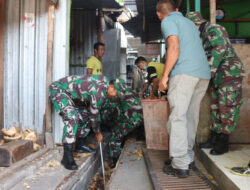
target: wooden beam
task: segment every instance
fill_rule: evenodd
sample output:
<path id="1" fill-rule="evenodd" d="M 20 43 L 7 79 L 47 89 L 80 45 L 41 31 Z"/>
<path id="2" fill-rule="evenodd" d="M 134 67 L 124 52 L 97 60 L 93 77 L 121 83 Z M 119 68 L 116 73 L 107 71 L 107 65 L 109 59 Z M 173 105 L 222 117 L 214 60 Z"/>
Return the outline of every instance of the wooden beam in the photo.
<path id="1" fill-rule="evenodd" d="M 224 19 L 217 22 L 250 22 L 250 19 L 248 18 L 233 18 L 231 19 Z"/>
<path id="2" fill-rule="evenodd" d="M 103 13 L 100 11 L 98 11 L 98 17 L 99 21 L 98 28 L 98 41 L 100 42 L 104 42 L 103 36 L 103 32 L 102 29 L 103 31 L 102 25 L 103 17 Z"/>
<path id="3" fill-rule="evenodd" d="M 4 19 L 5 21 L 4 16 L 5 12 L 4 7 L 4 0 L 0 0 L 0 131 L 3 127 L 3 84 L 4 66 Z"/>
<path id="4" fill-rule="evenodd" d="M 53 53 L 54 33 L 54 20 L 55 6 L 53 3 L 49 2 L 48 13 L 48 30 L 47 49 L 47 65 L 46 84 L 46 102 L 45 121 L 45 142 L 48 147 L 51 148 L 53 147 L 52 127 L 52 121 L 51 117 L 52 113 L 51 108 L 51 103 L 49 97 L 49 85 L 51 84 L 52 80 L 53 60 Z"/>
<path id="5" fill-rule="evenodd" d="M 216 0 L 210 0 L 210 21 L 212 24 L 216 24 Z"/>

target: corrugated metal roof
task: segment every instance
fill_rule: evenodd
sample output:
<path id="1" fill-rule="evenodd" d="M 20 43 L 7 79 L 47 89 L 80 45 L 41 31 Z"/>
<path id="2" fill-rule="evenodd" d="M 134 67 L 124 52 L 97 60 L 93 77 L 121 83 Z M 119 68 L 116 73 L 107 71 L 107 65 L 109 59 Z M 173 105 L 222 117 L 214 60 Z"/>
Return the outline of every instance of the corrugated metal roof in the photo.
<path id="1" fill-rule="evenodd" d="M 110 8 L 121 8 L 121 6 L 114 0 L 72 0 L 72 8 L 78 8 L 93 9 Z"/>
<path id="2" fill-rule="evenodd" d="M 124 5 L 126 9 L 129 9 L 134 12 L 137 13 L 137 9 L 136 0 L 124 0 Z"/>
<path id="3" fill-rule="evenodd" d="M 159 0 L 136 0 L 137 7 L 138 13 L 139 14 L 137 17 L 133 18 L 127 22 L 122 24 L 129 32 L 135 36 L 135 37 L 140 36 L 142 40 L 142 42 L 146 42 L 155 40 L 163 38 L 162 37 L 160 27 L 160 22 L 156 14 L 156 5 Z M 176 5 L 180 5 L 179 9 L 185 16 L 186 12 L 187 0 L 176 0 L 174 1 L 178 4 Z M 209 7 L 209 0 L 201 0 L 201 7 L 206 8 L 204 7 Z M 195 6 L 195 0 L 190 0 L 190 9 L 193 10 L 195 9 L 194 4 Z M 223 3 L 234 2 L 238 2 L 241 0 L 223 0 Z M 221 3 L 217 0 L 217 4 Z M 137 28 L 135 28 L 135 25 L 137 25 Z"/>

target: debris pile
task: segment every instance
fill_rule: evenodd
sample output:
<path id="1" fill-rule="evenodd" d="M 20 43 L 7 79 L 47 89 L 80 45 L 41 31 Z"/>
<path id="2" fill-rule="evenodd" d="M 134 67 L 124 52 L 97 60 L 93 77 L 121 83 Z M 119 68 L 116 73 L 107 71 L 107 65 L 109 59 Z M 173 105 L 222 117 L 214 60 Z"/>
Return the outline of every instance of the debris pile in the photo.
<path id="1" fill-rule="evenodd" d="M 88 190 L 103 190 L 104 188 L 103 180 L 103 176 L 102 173 L 101 168 L 99 168 L 97 173 L 93 178 L 90 185 L 89 184 Z M 105 167 L 105 184 L 107 184 L 109 182 L 111 175 L 113 172 L 114 168 L 110 168 L 108 162 L 109 161 L 105 161 L 104 163 Z"/>
<path id="2" fill-rule="evenodd" d="M 102 190 L 104 189 L 102 172 L 101 173 L 101 168 L 99 168 L 97 173 L 92 180 L 88 188 L 88 190 Z M 124 153 L 127 157 L 131 158 L 129 160 L 129 162 L 133 163 L 142 159 L 143 155 L 143 152 L 141 148 L 137 148 L 137 147 L 133 149 L 135 150 L 129 151 L 125 151 L 124 149 Z M 109 167 L 110 165 L 108 159 L 109 158 L 107 158 L 104 163 L 105 167 L 105 184 L 108 184 L 110 180 L 112 174 L 115 168 L 111 168 Z M 145 142 L 136 142 L 135 139 L 128 140 L 128 142 L 130 142 L 138 144 L 142 144 Z M 123 165 L 123 161 L 121 158 L 119 161 L 120 166 L 122 163 Z"/>
<path id="3" fill-rule="evenodd" d="M 19 127 L 14 126 L 9 129 L 10 130 L 2 129 L 3 137 L 2 141 L 1 139 L 0 145 L 2 145 L 2 144 L 18 140 L 22 140 L 21 139 L 33 141 L 33 147 L 34 151 L 38 151 L 41 147 L 38 143 L 37 145 L 37 136 L 34 130 L 29 129 L 25 129 L 24 131 Z"/>

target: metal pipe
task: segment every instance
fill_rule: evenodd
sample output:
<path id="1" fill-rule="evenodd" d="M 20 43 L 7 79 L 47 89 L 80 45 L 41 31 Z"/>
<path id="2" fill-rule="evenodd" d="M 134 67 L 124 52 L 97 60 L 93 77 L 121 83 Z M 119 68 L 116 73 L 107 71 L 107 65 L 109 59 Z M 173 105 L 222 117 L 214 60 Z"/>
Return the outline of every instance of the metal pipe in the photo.
<path id="1" fill-rule="evenodd" d="M 187 0 L 187 13 L 190 12 L 190 0 Z"/>
<path id="2" fill-rule="evenodd" d="M 200 6 L 201 8 L 200 4 L 200 0 L 195 0 L 195 11 L 201 12 L 200 11 Z"/>
<path id="3" fill-rule="evenodd" d="M 103 155 L 102 142 L 99 143 L 100 149 L 101 160 L 102 168 L 103 178 L 104 190 L 105 188 L 105 169 Z"/>

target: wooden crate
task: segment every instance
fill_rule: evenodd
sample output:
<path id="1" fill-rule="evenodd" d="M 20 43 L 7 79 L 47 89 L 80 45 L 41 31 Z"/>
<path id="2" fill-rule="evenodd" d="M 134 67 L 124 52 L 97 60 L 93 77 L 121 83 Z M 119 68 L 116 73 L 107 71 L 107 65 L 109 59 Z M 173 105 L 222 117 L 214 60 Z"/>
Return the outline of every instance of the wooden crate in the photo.
<path id="1" fill-rule="evenodd" d="M 144 124 L 146 139 L 146 145 L 148 149 L 163 150 L 168 150 L 168 144 L 169 144 L 167 128 L 167 123 L 169 115 L 169 106 L 168 102 L 164 100 L 157 99 L 155 100 L 143 100 L 141 101 L 143 109 Z"/>

